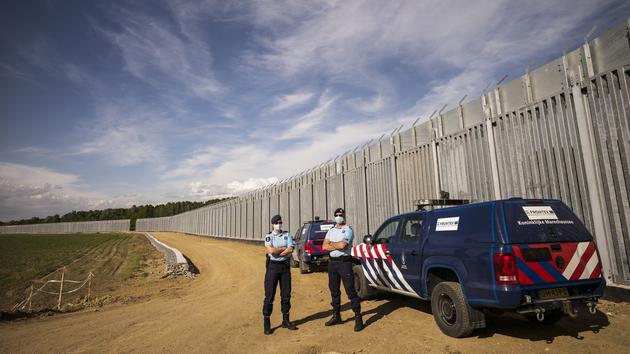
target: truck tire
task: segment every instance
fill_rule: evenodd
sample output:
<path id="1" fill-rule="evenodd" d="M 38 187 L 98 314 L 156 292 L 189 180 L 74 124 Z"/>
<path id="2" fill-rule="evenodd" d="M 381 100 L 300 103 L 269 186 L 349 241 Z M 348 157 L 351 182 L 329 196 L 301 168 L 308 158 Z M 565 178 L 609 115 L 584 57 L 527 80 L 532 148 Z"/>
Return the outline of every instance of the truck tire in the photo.
<path id="1" fill-rule="evenodd" d="M 299 266 L 300 272 L 301 274 L 305 274 L 310 272 L 310 268 L 309 264 L 302 260 L 299 261 Z"/>
<path id="2" fill-rule="evenodd" d="M 466 301 L 463 292 L 459 283 L 455 282 L 440 282 L 434 288 L 431 295 L 431 307 L 434 318 L 438 326 L 443 333 L 451 337 L 460 338 L 468 336 L 471 334 L 474 328 L 471 319 L 471 312 L 476 310 L 471 308 Z"/>
<path id="3" fill-rule="evenodd" d="M 377 295 L 377 290 L 370 286 L 368 284 L 367 278 L 366 278 L 360 265 L 353 266 L 354 281 L 355 289 L 359 297 L 363 300 L 373 298 Z"/>

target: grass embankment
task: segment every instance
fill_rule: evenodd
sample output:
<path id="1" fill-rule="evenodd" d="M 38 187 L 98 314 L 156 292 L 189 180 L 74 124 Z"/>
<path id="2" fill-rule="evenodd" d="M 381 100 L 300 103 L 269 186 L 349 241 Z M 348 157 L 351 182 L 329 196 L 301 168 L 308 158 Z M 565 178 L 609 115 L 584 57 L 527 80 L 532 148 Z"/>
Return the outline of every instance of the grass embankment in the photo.
<path id="1" fill-rule="evenodd" d="M 160 259 L 161 254 L 154 249 L 144 236 L 138 234 L 106 233 L 104 234 L 57 234 L 53 235 L 35 234 L 0 235 L 0 309 L 7 310 L 24 297 L 33 280 L 41 280 L 60 279 L 61 272 L 65 272 L 65 279 L 83 281 L 91 271 L 95 275 L 92 284 L 92 294 L 98 296 L 115 290 L 127 279 L 140 275 L 147 275 L 144 270 L 147 265 L 147 260 Z M 39 307 L 48 307 L 55 303 L 54 296 L 43 295 L 33 304 Z M 81 290 L 64 298 L 64 303 L 85 296 L 85 292 Z M 58 284 L 48 284 L 47 290 L 58 291 Z M 70 289 L 75 288 L 76 284 L 65 284 Z M 42 283 L 35 282 L 35 286 L 41 286 Z"/>

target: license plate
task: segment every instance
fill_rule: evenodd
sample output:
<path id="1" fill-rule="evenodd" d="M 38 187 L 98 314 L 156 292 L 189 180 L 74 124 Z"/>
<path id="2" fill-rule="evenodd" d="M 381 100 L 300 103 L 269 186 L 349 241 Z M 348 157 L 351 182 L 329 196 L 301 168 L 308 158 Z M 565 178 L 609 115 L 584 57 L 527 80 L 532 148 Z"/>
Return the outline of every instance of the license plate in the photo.
<path id="1" fill-rule="evenodd" d="M 543 289 L 538 291 L 538 297 L 543 300 L 550 299 L 568 297 L 569 295 L 567 288 L 553 288 L 549 289 Z"/>

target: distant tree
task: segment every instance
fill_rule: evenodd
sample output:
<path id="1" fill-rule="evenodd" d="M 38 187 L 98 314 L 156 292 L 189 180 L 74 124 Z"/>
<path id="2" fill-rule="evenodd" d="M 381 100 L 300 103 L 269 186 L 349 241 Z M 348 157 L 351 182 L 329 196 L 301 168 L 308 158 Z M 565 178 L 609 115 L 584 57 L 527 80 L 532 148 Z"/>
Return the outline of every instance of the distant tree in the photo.
<path id="1" fill-rule="evenodd" d="M 138 206 L 134 205 L 129 208 L 111 208 L 100 210 L 78 211 L 72 211 L 61 216 L 57 214 L 43 218 L 33 217 L 28 219 L 14 220 L 7 222 L 0 221 L 0 226 L 11 225 L 17 225 L 49 223 L 87 221 L 110 220 L 131 219 L 132 230 L 135 230 L 135 221 L 139 218 L 146 218 L 170 216 L 220 202 L 232 198 L 218 198 L 202 202 L 191 201 L 171 202 L 165 204 L 153 205 L 150 204 Z"/>

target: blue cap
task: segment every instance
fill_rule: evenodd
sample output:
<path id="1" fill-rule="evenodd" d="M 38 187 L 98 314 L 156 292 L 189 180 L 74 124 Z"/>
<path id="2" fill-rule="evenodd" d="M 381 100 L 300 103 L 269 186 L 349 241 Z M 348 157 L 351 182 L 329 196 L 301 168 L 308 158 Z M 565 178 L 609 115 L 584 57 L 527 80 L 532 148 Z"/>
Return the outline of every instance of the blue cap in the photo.
<path id="1" fill-rule="evenodd" d="M 283 219 L 281 217 L 280 215 L 274 215 L 271 219 L 271 224 L 276 224 Z"/>

